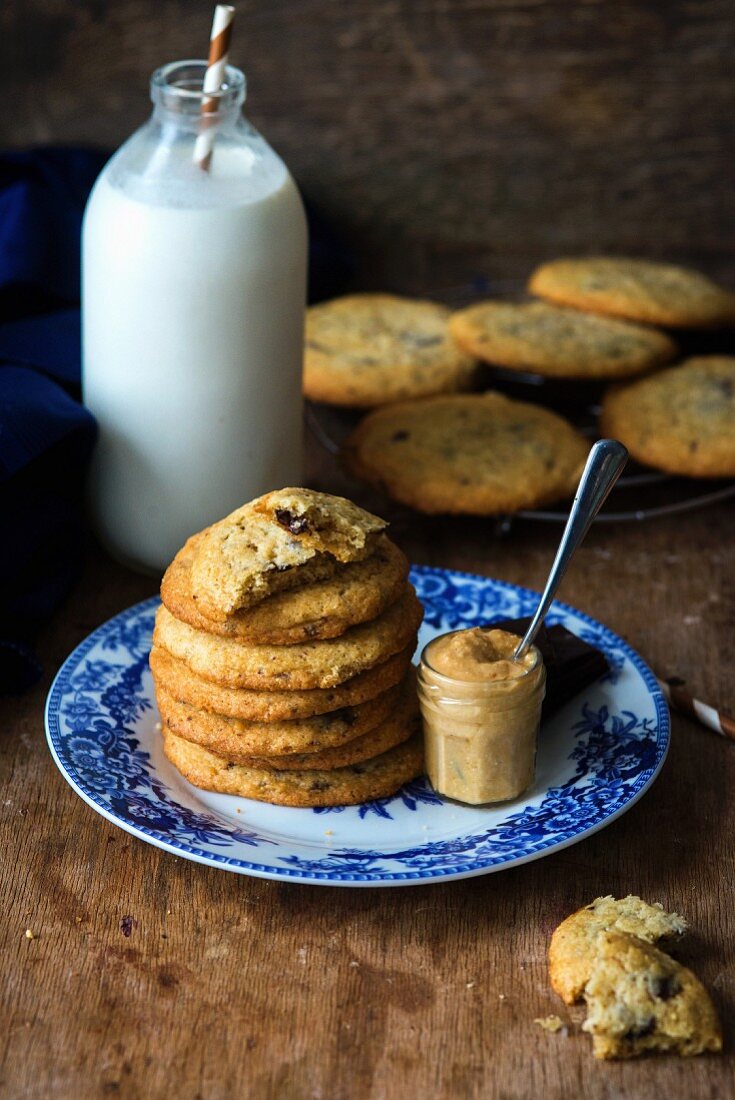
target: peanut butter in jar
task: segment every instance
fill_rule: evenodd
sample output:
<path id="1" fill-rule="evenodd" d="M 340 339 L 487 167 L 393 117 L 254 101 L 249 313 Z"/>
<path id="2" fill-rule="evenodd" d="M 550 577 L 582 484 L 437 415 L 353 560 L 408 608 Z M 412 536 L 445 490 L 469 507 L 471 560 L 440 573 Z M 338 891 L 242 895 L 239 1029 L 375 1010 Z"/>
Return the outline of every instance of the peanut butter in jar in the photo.
<path id="1" fill-rule="evenodd" d="M 426 764 L 431 783 L 438 792 L 458 801 L 474 805 L 515 799 L 533 783 L 541 706 L 545 693 L 545 670 L 540 652 L 532 646 L 518 662 L 512 657 L 521 639 L 517 635 L 498 629 L 477 627 L 442 635 L 428 644 L 422 653 L 419 674 L 419 696 L 424 727 Z"/>

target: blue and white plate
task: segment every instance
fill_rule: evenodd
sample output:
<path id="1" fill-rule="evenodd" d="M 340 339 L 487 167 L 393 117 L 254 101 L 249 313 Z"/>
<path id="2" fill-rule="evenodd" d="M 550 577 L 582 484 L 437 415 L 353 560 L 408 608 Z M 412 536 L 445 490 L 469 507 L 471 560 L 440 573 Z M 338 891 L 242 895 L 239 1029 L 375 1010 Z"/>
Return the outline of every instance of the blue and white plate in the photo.
<path id="1" fill-rule="evenodd" d="M 179 856 L 232 871 L 277 880 L 348 886 L 406 885 L 480 875 L 525 863 L 569 846 L 612 822 L 644 794 L 662 767 L 669 744 L 668 709 L 652 673 L 631 647 L 602 625 L 563 604 L 555 603 L 546 622 L 561 623 L 605 652 L 611 673 L 585 690 L 542 727 L 534 786 L 515 802 L 475 808 L 443 800 L 424 779 L 407 784 L 397 795 L 353 807 L 311 810 L 288 808 L 198 790 L 182 779 L 163 755 L 148 658 L 157 599 L 152 599 L 128 609 L 97 629 L 66 659 L 51 688 L 46 707 L 47 737 L 55 761 L 72 788 L 97 812 L 136 837 Z M 443 631 L 529 614 L 535 609 L 538 594 L 500 581 L 439 569 L 415 566 L 410 576 L 427 611 L 419 646 Z"/>

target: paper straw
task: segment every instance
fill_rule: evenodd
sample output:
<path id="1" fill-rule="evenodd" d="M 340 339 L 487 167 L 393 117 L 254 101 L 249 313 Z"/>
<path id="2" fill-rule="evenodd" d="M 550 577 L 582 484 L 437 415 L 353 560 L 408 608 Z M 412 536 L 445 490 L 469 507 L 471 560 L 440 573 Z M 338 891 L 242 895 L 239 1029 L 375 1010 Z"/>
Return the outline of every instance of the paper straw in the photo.
<path id="1" fill-rule="evenodd" d="M 685 681 L 675 677 L 665 681 L 659 679 L 658 683 L 671 707 L 693 718 L 701 724 L 731 741 L 735 741 L 735 719 L 723 712 L 695 698 L 686 690 Z"/>
<path id="2" fill-rule="evenodd" d="M 212 94 L 220 90 L 225 80 L 231 34 L 235 11 L 234 7 L 220 4 L 216 6 L 211 30 L 208 63 L 203 83 L 202 120 L 202 129 L 195 143 L 194 161 L 203 171 L 209 171 L 216 130 L 211 124 L 214 120 L 210 117 L 217 112 L 219 105 L 218 97 Z"/>

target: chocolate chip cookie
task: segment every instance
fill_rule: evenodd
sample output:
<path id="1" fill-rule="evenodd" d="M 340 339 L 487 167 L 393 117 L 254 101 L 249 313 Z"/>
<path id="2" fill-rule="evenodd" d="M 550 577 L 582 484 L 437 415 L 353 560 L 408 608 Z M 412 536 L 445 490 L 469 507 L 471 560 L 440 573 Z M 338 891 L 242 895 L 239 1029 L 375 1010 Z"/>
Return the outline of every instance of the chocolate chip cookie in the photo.
<path id="1" fill-rule="evenodd" d="M 175 699 L 196 708 L 220 715 L 248 721 L 269 723 L 302 719 L 349 707 L 353 707 L 378 697 L 401 681 L 411 664 L 416 642 L 412 639 L 406 647 L 383 662 L 331 688 L 288 691 L 251 690 L 226 687 L 195 675 L 183 661 L 178 660 L 161 648 L 154 646 L 150 656 L 150 665 L 157 688 L 161 686 Z"/>
<path id="2" fill-rule="evenodd" d="M 475 368 L 475 361 L 459 349 L 450 336 L 447 324 L 450 312 L 446 307 L 430 301 L 408 299 L 386 294 L 360 294 L 344 297 L 312 307 L 307 311 L 305 340 L 304 393 L 314 400 L 338 405 L 372 407 L 408 398 L 462 390 L 470 384 Z"/>
<path id="3" fill-rule="evenodd" d="M 217 636 L 198 631 L 174 618 L 164 606 L 160 607 L 157 613 L 153 639 L 154 645 L 164 649 L 196 675 L 225 687 L 267 691 L 289 691 L 332 687 L 382 662 L 405 647 L 415 636 L 423 617 L 423 609 L 411 585 L 406 585 L 403 597 L 375 620 L 351 628 L 339 637 L 289 646 L 256 645 L 236 639 Z"/>
<path id="4" fill-rule="evenodd" d="M 572 259 L 560 259 L 542 265 L 531 275 L 529 291 L 552 302 L 594 312 L 667 327 L 712 328 L 735 325 L 735 294 L 719 286 L 703 274 L 683 267 L 645 260 L 614 257 L 592 257 Z"/>
<path id="5" fill-rule="evenodd" d="M 350 436 L 342 453 L 347 466 L 355 475 L 382 488 L 393 498 L 426 513 L 467 513 L 485 515 L 513 512 L 566 498 L 573 494 L 589 450 L 588 442 L 561 417 L 541 407 L 509 399 L 496 393 L 478 395 L 452 395 L 393 405 L 370 413 Z"/>
<path id="6" fill-rule="evenodd" d="M 202 532 L 193 554 L 190 569 L 192 596 L 198 602 L 203 614 L 211 619 L 222 619 L 273 594 L 334 575 L 340 563 L 364 560 L 374 551 L 378 538 L 388 524 L 344 498 L 300 488 L 289 488 L 270 493 L 243 506 Z"/>
<path id="7" fill-rule="evenodd" d="M 392 704 L 389 710 L 367 731 L 332 744 L 302 752 L 280 753 L 270 753 L 270 746 L 267 742 L 258 754 L 224 751 L 198 738 L 185 737 L 221 756 L 225 756 L 229 762 L 250 767 L 284 771 L 329 770 L 361 762 L 381 754 L 408 739 L 415 730 L 418 702 L 415 685 L 412 675 L 395 691 L 391 692 Z M 164 717 L 164 725 L 176 732 L 168 721 Z"/>
<path id="8" fill-rule="evenodd" d="M 652 905 L 633 895 L 620 899 L 609 896 L 601 897 L 567 917 L 554 931 L 549 948 L 550 977 L 552 986 L 567 1004 L 576 1003 L 581 997 L 595 962 L 599 934 L 604 931 L 615 931 L 629 933 L 649 942 L 670 941 L 683 935 L 687 928 L 687 921 L 676 913 L 668 913 L 658 902 Z"/>
<path id="9" fill-rule="evenodd" d="M 603 400 L 600 424 L 603 433 L 619 439 L 639 462 L 675 474 L 694 477 L 735 477 L 735 358 L 720 356 L 695 357 L 638 382 L 610 390 Z"/>
<path id="10" fill-rule="evenodd" d="M 618 932 L 604 932 L 598 935 L 594 964 L 584 994 L 589 1014 L 581 1027 L 593 1035 L 593 1054 L 600 1059 L 631 1058 L 649 1052 L 674 1052 L 685 1057 L 722 1049 L 721 1030 L 715 1009 L 707 992 L 693 973 L 650 944 L 634 936 Z"/>
<path id="11" fill-rule="evenodd" d="M 455 313 L 450 320 L 450 330 L 458 343 L 467 352 L 487 362 L 513 370 L 536 373 L 551 378 L 594 379 L 617 378 L 639 374 L 666 363 L 675 357 L 678 349 L 670 337 L 653 329 L 620 320 L 590 314 L 541 302 L 516 303 L 486 302 Z"/>
<path id="12" fill-rule="evenodd" d="M 331 577 L 267 597 L 253 606 L 221 619 L 209 619 L 203 612 L 192 587 L 191 566 L 202 536 L 196 535 L 190 538 L 166 571 L 161 585 L 161 597 L 168 610 L 178 619 L 199 630 L 260 644 L 289 645 L 315 639 L 325 639 L 337 636 L 352 626 L 376 618 L 401 596 L 404 589 L 409 566 L 404 554 L 384 535 L 379 535 L 374 552 L 364 560 L 340 565 Z"/>
<path id="13" fill-rule="evenodd" d="M 361 738 L 379 725 L 395 710 L 404 687 L 405 681 L 368 701 L 308 717 L 268 722 L 233 718 L 213 713 L 177 700 L 159 682 L 155 691 L 162 720 L 171 731 L 184 739 L 201 745 L 220 755 L 230 755 L 232 759 L 262 755 L 277 757 L 296 754 L 318 753 L 323 750 L 337 748 L 356 738 Z"/>
<path id="14" fill-rule="evenodd" d="M 235 764 L 179 737 L 164 727 L 164 750 L 169 760 L 188 781 L 201 788 L 286 806 L 311 807 L 355 804 L 395 794 L 404 783 L 419 776 L 423 770 L 423 740 L 418 730 L 406 741 L 369 760 L 339 768 L 302 771 L 281 771 Z"/>

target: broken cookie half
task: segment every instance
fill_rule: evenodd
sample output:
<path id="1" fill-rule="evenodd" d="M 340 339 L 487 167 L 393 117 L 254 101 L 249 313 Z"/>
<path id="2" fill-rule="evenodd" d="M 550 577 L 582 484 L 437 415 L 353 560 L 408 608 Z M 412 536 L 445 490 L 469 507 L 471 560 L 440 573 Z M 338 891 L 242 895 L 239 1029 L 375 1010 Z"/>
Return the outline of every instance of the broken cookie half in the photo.
<path id="1" fill-rule="evenodd" d="M 593 1054 L 600 1059 L 631 1058 L 649 1052 L 671 1052 L 686 1056 L 722 1050 L 722 1039 L 718 1018 L 708 994 L 694 974 L 654 946 L 635 936 L 618 932 L 602 932 L 597 935 L 592 970 L 584 992 L 589 1015 L 581 1027 L 593 1036 Z"/>
<path id="2" fill-rule="evenodd" d="M 682 936 L 687 928 L 687 921 L 677 913 L 669 913 L 659 903 L 649 904 L 634 894 L 621 899 L 608 896 L 598 898 L 588 905 L 572 914 L 554 930 L 549 949 L 550 976 L 552 987 L 567 1004 L 573 1004 L 581 998 L 596 959 L 598 936 L 603 931 L 616 931 L 630 934 L 650 943 L 670 942 Z"/>

